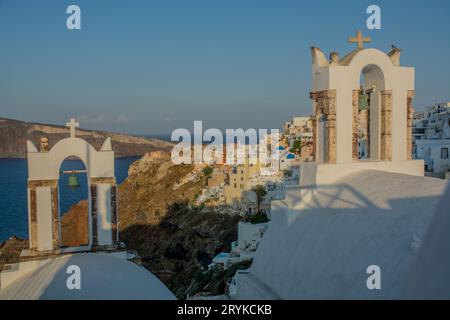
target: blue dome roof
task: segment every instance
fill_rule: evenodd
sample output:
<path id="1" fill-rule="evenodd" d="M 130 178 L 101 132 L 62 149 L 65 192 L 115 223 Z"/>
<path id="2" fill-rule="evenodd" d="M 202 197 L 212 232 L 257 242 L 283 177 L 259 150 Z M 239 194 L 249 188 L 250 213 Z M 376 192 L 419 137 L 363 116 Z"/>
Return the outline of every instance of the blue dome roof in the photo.
<path id="1" fill-rule="evenodd" d="M 278 150 L 285 150 L 285 147 L 281 146 L 280 147 L 279 145 Z"/>
<path id="2" fill-rule="evenodd" d="M 287 155 L 286 158 L 287 159 L 295 159 L 295 155 L 291 153 Z"/>

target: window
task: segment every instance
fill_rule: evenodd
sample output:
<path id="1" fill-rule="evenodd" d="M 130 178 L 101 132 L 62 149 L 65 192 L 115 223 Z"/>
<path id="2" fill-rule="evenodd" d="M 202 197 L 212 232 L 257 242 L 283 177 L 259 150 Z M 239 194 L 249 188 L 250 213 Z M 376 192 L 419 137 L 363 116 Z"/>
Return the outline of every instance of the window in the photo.
<path id="1" fill-rule="evenodd" d="M 448 159 L 448 148 L 441 148 L 441 159 Z"/>

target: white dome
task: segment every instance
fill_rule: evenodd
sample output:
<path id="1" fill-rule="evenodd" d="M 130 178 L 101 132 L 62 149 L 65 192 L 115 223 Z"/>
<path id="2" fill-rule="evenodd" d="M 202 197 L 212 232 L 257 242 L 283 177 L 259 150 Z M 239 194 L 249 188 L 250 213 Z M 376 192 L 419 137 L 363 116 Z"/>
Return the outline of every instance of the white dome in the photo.
<path id="1" fill-rule="evenodd" d="M 79 299 L 104 299 L 109 300 L 113 299 L 164 300 L 171 300 L 176 298 L 162 282 L 146 269 L 124 259 L 105 254 L 86 253 L 64 256 L 53 259 L 49 259 L 47 263 L 34 271 L 24 275 L 6 287 L 0 290 L 0 299 L 23 299 L 27 300 L 46 299 L 52 300 Z M 77 265 L 81 271 L 81 290 L 69 290 L 66 283 L 71 274 L 65 273 L 69 265 Z"/>

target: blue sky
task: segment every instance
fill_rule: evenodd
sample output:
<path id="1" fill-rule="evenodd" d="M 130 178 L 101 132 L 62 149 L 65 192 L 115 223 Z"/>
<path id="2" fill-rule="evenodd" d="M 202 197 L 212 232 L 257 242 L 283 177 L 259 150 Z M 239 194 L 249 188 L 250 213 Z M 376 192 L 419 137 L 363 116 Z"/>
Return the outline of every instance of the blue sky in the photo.
<path id="1" fill-rule="evenodd" d="M 100 0 L 42 1 L 0 0 L 0 116 L 24 120 L 63 124 L 71 116 L 81 117 L 81 127 L 119 131 L 140 134 L 166 134 L 177 128 L 192 128 L 194 120 L 204 120 L 204 128 L 279 128 L 282 122 L 296 115 L 309 115 L 311 110 L 309 94 L 311 84 L 310 45 L 318 46 L 327 53 L 337 50 L 341 56 L 353 49 L 346 39 L 360 29 L 373 40 L 369 46 L 389 51 L 391 43 L 402 49 L 402 65 L 416 67 L 416 108 L 420 109 L 435 102 L 450 100 L 450 0 L 407 1 L 318 0 L 314 1 L 258 0 L 162 0 L 136 1 Z M 378 4 L 382 10 L 382 30 L 370 31 L 365 28 L 366 8 L 371 4 Z M 82 13 L 82 30 L 70 31 L 66 28 L 66 7 L 71 4 L 80 5 Z"/>

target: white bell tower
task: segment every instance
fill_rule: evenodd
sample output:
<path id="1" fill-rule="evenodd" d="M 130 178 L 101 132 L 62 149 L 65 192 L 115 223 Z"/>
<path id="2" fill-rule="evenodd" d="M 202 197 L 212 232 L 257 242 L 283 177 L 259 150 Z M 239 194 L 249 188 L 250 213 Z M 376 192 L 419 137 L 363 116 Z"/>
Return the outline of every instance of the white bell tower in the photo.
<path id="1" fill-rule="evenodd" d="M 363 47 L 364 43 L 371 42 L 370 38 L 363 37 L 359 30 L 357 36 L 349 38 L 349 42 L 357 42 L 357 48 L 342 58 L 335 52 L 331 53 L 329 61 L 319 48 L 312 47 L 312 91 L 310 95 L 313 102 L 314 143 L 313 152 L 316 163 L 316 183 L 332 183 L 342 176 L 355 171 L 364 170 L 382 170 L 423 176 L 423 161 L 412 159 L 412 130 L 414 86 L 415 68 L 399 66 L 401 50 L 395 47 L 387 54 L 377 49 Z M 361 101 L 367 102 L 362 110 Z M 364 160 L 360 157 L 364 153 Z"/>

